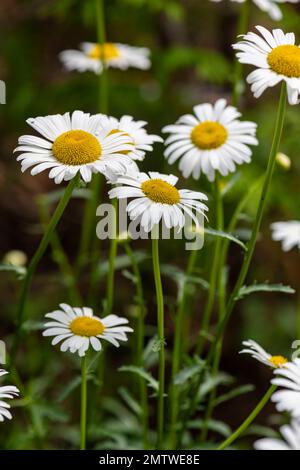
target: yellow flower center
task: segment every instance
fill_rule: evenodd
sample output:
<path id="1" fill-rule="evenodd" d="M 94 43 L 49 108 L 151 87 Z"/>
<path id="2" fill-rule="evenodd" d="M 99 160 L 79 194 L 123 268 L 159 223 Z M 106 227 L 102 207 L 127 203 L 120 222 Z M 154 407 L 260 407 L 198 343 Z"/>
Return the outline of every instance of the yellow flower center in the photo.
<path id="1" fill-rule="evenodd" d="M 89 57 L 93 59 L 102 60 L 108 60 L 112 59 L 117 58 L 121 55 L 118 49 L 114 44 L 110 43 L 106 43 L 104 44 L 97 44 L 93 47 L 92 48 L 88 54 Z"/>
<path id="2" fill-rule="evenodd" d="M 71 332 L 75 335 L 89 337 L 100 335 L 104 332 L 105 328 L 101 321 L 96 318 L 85 316 L 75 318 L 71 323 L 70 328 Z"/>
<path id="3" fill-rule="evenodd" d="M 268 55 L 267 59 L 268 63 L 272 70 L 279 74 L 283 75 L 287 77 L 293 77 L 300 78 L 300 47 L 293 45 L 282 45 L 273 49 Z"/>
<path id="4" fill-rule="evenodd" d="M 191 139 L 193 143 L 197 147 L 202 150 L 209 150 L 218 148 L 223 145 L 226 141 L 228 136 L 228 132 L 223 125 L 217 122 L 211 121 L 206 121 L 201 123 L 200 123 L 194 127 L 191 133 Z"/>
<path id="5" fill-rule="evenodd" d="M 279 355 L 280 356 L 273 356 L 268 359 L 271 364 L 276 368 L 280 368 L 281 367 L 289 361 L 284 357 Z"/>
<path id="6" fill-rule="evenodd" d="M 153 201 L 159 203 L 167 204 L 171 205 L 176 204 L 180 201 L 180 196 L 179 192 L 177 188 L 167 182 L 160 179 L 152 179 L 142 183 L 141 189 L 148 198 Z"/>
<path id="7" fill-rule="evenodd" d="M 101 156 L 102 149 L 100 144 L 96 137 L 86 131 L 80 130 L 72 130 L 64 133 L 57 137 L 53 144 L 52 149 L 53 154 L 58 161 L 67 165 L 82 165 L 94 162 Z"/>

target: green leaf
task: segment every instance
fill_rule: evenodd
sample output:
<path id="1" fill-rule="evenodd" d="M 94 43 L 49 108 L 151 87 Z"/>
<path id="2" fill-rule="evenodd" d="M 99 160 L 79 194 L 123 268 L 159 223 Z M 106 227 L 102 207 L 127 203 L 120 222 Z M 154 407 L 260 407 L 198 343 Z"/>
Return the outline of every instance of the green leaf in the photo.
<path id="1" fill-rule="evenodd" d="M 233 377 L 228 374 L 221 372 L 214 376 L 208 374 L 206 378 L 200 387 L 198 393 L 198 399 L 201 399 L 211 391 L 215 388 L 220 385 L 229 385 L 234 381 Z"/>
<path id="2" fill-rule="evenodd" d="M 123 366 L 118 369 L 119 371 L 124 372 L 130 372 L 135 374 L 145 379 L 150 387 L 154 389 L 157 393 L 159 386 L 158 381 L 154 379 L 152 375 L 143 369 L 143 368 L 135 366 L 131 365 L 133 366 Z"/>
<path id="3" fill-rule="evenodd" d="M 204 229 L 205 233 L 206 233 L 213 236 L 216 236 L 230 240 L 230 241 L 235 243 L 241 247 L 243 248 L 243 250 L 247 251 L 247 247 L 246 246 L 242 241 L 231 234 L 220 230 L 216 230 L 211 228 L 206 228 Z"/>
<path id="4" fill-rule="evenodd" d="M 141 416 L 142 410 L 140 404 L 135 400 L 131 394 L 125 387 L 121 387 L 118 391 L 120 395 L 121 396 L 128 406 L 137 416 Z"/>
<path id="5" fill-rule="evenodd" d="M 231 433 L 232 432 L 230 427 L 225 423 L 221 421 L 210 419 L 207 423 L 207 428 L 212 431 L 216 432 L 225 437 L 229 437 Z M 191 429 L 202 429 L 204 425 L 204 420 L 198 419 L 200 420 L 193 420 L 188 422 L 188 428 Z"/>
<path id="6" fill-rule="evenodd" d="M 214 404 L 215 407 L 223 403 L 235 398 L 240 395 L 252 392 L 255 388 L 254 385 L 250 384 L 246 384 L 246 385 L 241 386 L 234 389 L 226 393 L 219 396 L 215 399 Z"/>
<path id="7" fill-rule="evenodd" d="M 241 299 L 245 296 L 253 293 L 260 292 L 279 292 L 289 294 L 294 294 L 296 290 L 289 286 L 286 286 L 282 284 L 270 284 L 266 282 L 267 283 L 261 284 L 255 284 L 248 286 L 242 286 L 238 293 L 238 294 L 235 300 L 237 300 Z"/>
<path id="8" fill-rule="evenodd" d="M 81 382 L 81 376 L 76 376 L 67 384 L 63 386 L 62 390 L 58 395 L 56 399 L 56 400 L 58 403 L 62 402 L 79 386 Z"/>
<path id="9" fill-rule="evenodd" d="M 115 264 L 115 270 L 122 270 L 127 268 L 131 266 L 131 262 L 130 258 L 126 255 L 121 255 L 116 257 Z M 139 263 L 145 260 L 149 257 L 149 254 L 144 251 L 135 251 L 134 256 L 135 256 L 135 260 L 138 264 Z M 109 270 L 109 265 L 108 261 L 104 261 L 106 262 L 101 262 L 98 266 L 98 273 L 102 276 L 107 274 Z"/>
<path id="10" fill-rule="evenodd" d="M 198 375 L 203 369 L 205 365 L 205 361 L 199 360 L 199 363 L 193 365 L 182 369 L 175 375 L 174 380 L 174 384 L 177 385 L 182 385 L 184 384 L 196 375 Z"/>
<path id="11" fill-rule="evenodd" d="M 5 263 L 0 263 L 0 271 L 12 272 L 12 273 L 16 275 L 16 276 L 19 280 L 23 279 L 26 274 L 27 270 L 26 268 L 21 266 L 17 266 Z"/>

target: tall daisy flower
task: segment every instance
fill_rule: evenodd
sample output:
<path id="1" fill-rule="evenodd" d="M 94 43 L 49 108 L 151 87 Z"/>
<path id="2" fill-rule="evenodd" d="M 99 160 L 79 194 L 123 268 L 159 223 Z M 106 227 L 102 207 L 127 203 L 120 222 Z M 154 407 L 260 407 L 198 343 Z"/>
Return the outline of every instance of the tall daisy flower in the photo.
<path id="1" fill-rule="evenodd" d="M 284 368 L 275 370 L 276 378 L 272 379 L 272 384 L 273 384 L 282 388 L 273 394 L 271 400 L 276 403 L 277 410 L 281 412 L 286 411 L 290 412 L 292 416 L 298 419 L 300 418 L 300 359 L 296 358 L 291 362 L 287 363 Z"/>
<path id="2" fill-rule="evenodd" d="M 146 232 L 149 232 L 162 220 L 167 228 L 183 228 L 186 215 L 190 216 L 198 227 L 199 223 L 193 211 L 197 214 L 203 217 L 208 209 L 206 205 L 202 202 L 208 199 L 206 195 L 202 193 L 183 189 L 179 190 L 175 187 L 178 180 L 177 176 L 161 174 L 156 172 L 149 172 L 149 174 L 143 173 L 119 177 L 116 182 L 119 186 L 114 188 L 109 191 L 109 197 L 121 199 L 134 198 L 127 206 L 127 211 L 131 220 L 140 220 L 140 224 Z"/>
<path id="3" fill-rule="evenodd" d="M 236 55 L 240 63 L 253 65 L 257 68 L 247 76 L 247 80 L 255 97 L 258 99 L 267 88 L 272 87 L 283 81 L 286 82 L 287 88 L 288 100 L 291 105 L 299 104 L 300 80 L 300 47 L 295 44 L 295 37 L 294 33 L 289 33 L 285 34 L 281 29 L 274 29 L 272 33 L 262 26 L 255 26 L 261 35 L 251 32 L 242 36 L 242 40 L 232 46 L 237 51 Z"/>
<path id="4" fill-rule="evenodd" d="M 103 71 L 103 60 L 106 66 L 123 70 L 125 70 L 132 67 L 144 70 L 149 69 L 151 65 L 150 58 L 150 49 L 143 47 L 135 47 L 118 43 L 106 43 L 103 45 L 90 42 L 83 42 L 80 46 L 80 50 L 67 50 L 60 53 L 59 56 L 64 65 L 67 70 L 76 70 L 80 72 L 88 71 L 92 71 L 99 74 Z"/>
<path id="5" fill-rule="evenodd" d="M 292 221 L 280 222 L 276 222 L 271 225 L 272 235 L 272 239 L 276 241 L 282 241 L 282 247 L 283 251 L 289 251 L 296 246 L 300 250 L 300 221 L 290 220 Z"/>
<path id="6" fill-rule="evenodd" d="M 260 345 L 253 340 L 249 340 L 242 343 L 246 348 L 240 351 L 240 353 L 244 353 L 249 354 L 255 359 L 260 362 L 270 367 L 275 369 L 284 367 L 288 361 L 284 356 L 278 355 L 273 356 L 265 351 Z"/>
<path id="7" fill-rule="evenodd" d="M 260 439 L 254 443 L 254 448 L 257 450 L 300 450 L 300 424 L 297 420 L 293 420 L 290 425 L 285 425 L 280 428 L 280 432 L 283 438 L 284 439 L 272 438 L 266 438 Z"/>
<path id="8" fill-rule="evenodd" d="M 279 4 L 288 3 L 297 3 L 300 1 L 298 0 L 253 0 L 253 3 L 260 9 L 265 12 L 269 14 L 269 15 L 273 20 L 278 21 L 282 19 L 282 13 L 278 5 Z M 243 3 L 247 0 L 230 0 L 233 2 L 239 3 Z M 210 0 L 213 2 L 218 3 L 223 0 Z"/>
<path id="9" fill-rule="evenodd" d="M 8 419 L 12 419 L 12 415 L 10 411 L 8 410 L 12 407 L 6 402 L 6 398 L 10 400 L 19 395 L 19 391 L 17 387 L 10 385 L 8 386 L 1 386 L 0 389 L 0 422 L 3 422 L 5 418 Z M 0 377 L 4 376 L 4 375 L 8 374 L 8 372 L 2 369 L 0 369 Z"/>
<path id="10" fill-rule="evenodd" d="M 127 333 L 134 331 L 128 325 L 128 319 L 114 315 L 109 315 L 103 318 L 95 316 L 92 309 L 88 307 L 78 308 L 80 307 L 72 307 L 68 304 L 62 303 L 60 309 L 46 314 L 46 318 L 50 318 L 50 322 L 45 323 L 45 329 L 42 336 L 53 336 L 52 345 L 61 344 L 60 349 L 64 352 L 68 350 L 72 353 L 77 353 L 81 357 L 85 356 L 86 352 L 90 347 L 96 351 L 101 351 L 101 340 L 107 341 L 119 348 L 119 342 L 127 342 Z"/>
<path id="11" fill-rule="evenodd" d="M 31 174 L 35 175 L 50 168 L 49 177 L 54 179 L 55 183 L 60 183 L 64 180 L 71 180 L 78 173 L 85 182 L 90 182 L 93 173 L 99 172 L 105 174 L 107 170 L 121 173 L 126 171 L 126 167 L 131 160 L 127 153 L 131 151 L 133 147 L 126 134 L 119 132 L 112 133 L 108 130 L 101 129 L 100 121 L 101 115 L 92 116 L 81 111 L 74 111 L 71 115 L 68 113 L 28 119 L 27 123 L 43 137 L 24 135 L 19 138 L 19 146 L 14 150 L 21 153 L 16 159 L 21 162 L 22 172 L 32 167 Z"/>
<path id="12" fill-rule="evenodd" d="M 236 164 L 250 163 L 252 151 L 249 146 L 259 144 L 255 136 L 257 124 L 251 122 L 238 120 L 241 115 L 235 107 L 227 105 L 226 99 L 219 99 L 214 105 L 207 103 L 193 107 L 194 114 L 187 114 L 179 118 L 175 124 L 164 127 L 162 131 L 171 134 L 165 141 L 166 149 L 164 154 L 169 163 L 172 164 L 179 160 L 179 168 L 186 179 L 191 175 L 197 180 L 203 172 L 208 177 L 209 181 L 214 181 L 216 171 L 225 176 L 236 169 Z"/>

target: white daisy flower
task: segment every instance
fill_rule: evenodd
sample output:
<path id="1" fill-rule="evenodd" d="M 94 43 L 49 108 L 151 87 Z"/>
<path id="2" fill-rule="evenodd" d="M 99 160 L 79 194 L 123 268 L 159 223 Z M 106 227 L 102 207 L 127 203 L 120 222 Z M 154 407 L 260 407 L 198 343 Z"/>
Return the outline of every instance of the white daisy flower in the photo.
<path id="1" fill-rule="evenodd" d="M 300 424 L 297 420 L 293 420 L 290 425 L 285 425 L 280 428 L 280 432 L 283 438 L 284 439 L 268 438 L 264 438 L 259 440 L 254 443 L 254 448 L 258 450 L 300 450 Z"/>
<path id="2" fill-rule="evenodd" d="M 150 49 L 143 47 L 137 47 L 116 43 L 106 43 L 103 45 L 89 42 L 80 43 L 80 50 L 67 50 L 60 53 L 59 56 L 67 70 L 76 70 L 80 72 L 88 71 L 92 71 L 99 74 L 103 71 L 103 61 L 105 62 L 106 66 L 125 70 L 132 67 L 144 70 L 149 69 L 151 65 L 150 57 Z"/>
<path id="3" fill-rule="evenodd" d="M 64 352 L 68 350 L 72 353 L 78 353 L 80 357 L 84 356 L 90 346 L 97 351 L 101 351 L 101 339 L 105 340 L 119 348 L 119 341 L 128 341 L 127 333 L 134 331 L 127 325 L 129 321 L 125 318 L 116 316 L 112 314 L 102 319 L 94 316 L 92 308 L 86 307 L 72 307 L 67 304 L 60 304 L 61 310 L 57 310 L 45 315 L 53 321 L 45 323 L 45 330 L 42 336 L 53 336 L 52 345 L 55 345 L 61 342 L 60 350 Z"/>
<path id="4" fill-rule="evenodd" d="M 62 115 L 53 115 L 28 119 L 27 123 L 43 136 L 43 138 L 29 135 L 21 136 L 18 141 L 19 145 L 14 151 L 23 152 L 16 159 L 21 162 L 22 173 L 32 166 L 31 174 L 35 175 L 50 168 L 49 177 L 54 179 L 55 183 L 60 183 L 64 180 L 70 180 L 79 172 L 85 183 L 90 181 L 93 173 L 99 172 L 105 174 L 107 170 L 121 173 L 126 171 L 126 167 L 132 159 L 126 154 L 132 150 L 132 145 L 128 140 L 128 136 L 119 132 L 111 133 L 107 130 L 101 129 L 100 123 L 101 115 L 92 115 L 79 111 L 74 111 L 71 116 L 69 112 Z"/>
<path id="5" fill-rule="evenodd" d="M 270 381 L 275 385 L 279 386 L 284 388 L 277 391 L 272 395 L 271 400 L 276 403 L 277 410 L 281 412 L 286 411 L 290 412 L 292 416 L 298 419 L 300 418 L 300 359 L 296 358 L 291 362 L 287 363 L 282 369 L 277 369 L 274 373 L 279 376 Z"/>
<path id="6" fill-rule="evenodd" d="M 1 386 L 0 389 L 0 422 L 3 422 L 5 418 L 10 419 L 12 419 L 12 415 L 10 411 L 8 410 L 12 407 L 11 406 L 3 400 L 9 399 L 10 400 L 19 395 L 19 391 L 17 387 L 9 385 L 10 386 Z M 0 377 L 6 375 L 8 372 L 2 369 L 0 369 Z"/>
<path id="7" fill-rule="evenodd" d="M 243 40 L 233 45 L 233 48 L 238 51 L 236 55 L 240 63 L 253 65 L 257 68 L 247 76 L 247 80 L 255 97 L 259 98 L 268 87 L 273 87 L 282 81 L 286 82 L 287 88 L 288 100 L 291 105 L 299 104 L 300 80 L 300 47 L 295 44 L 295 37 L 294 33 L 289 33 L 285 34 L 281 29 L 274 29 L 272 33 L 262 26 L 256 26 L 256 28 L 261 34 L 261 36 L 252 32 L 242 35 Z"/>
<path id="8" fill-rule="evenodd" d="M 253 0 L 253 3 L 260 9 L 265 12 L 269 14 L 269 15 L 273 20 L 278 21 L 282 19 L 282 13 L 278 5 L 278 4 L 287 3 L 287 2 L 292 3 L 299 3 L 300 0 Z M 239 3 L 243 3 L 246 1 L 244 0 L 230 0 L 233 2 Z M 210 0 L 217 3 L 223 0 Z"/>
<path id="9" fill-rule="evenodd" d="M 213 105 L 208 103 L 194 106 L 194 115 L 188 114 L 181 117 L 175 124 L 164 127 L 162 131 L 172 134 L 164 141 L 167 147 L 164 154 L 170 164 L 180 160 L 179 168 L 186 179 L 192 174 L 193 178 L 198 179 L 203 171 L 211 182 L 215 179 L 215 171 L 219 171 L 224 176 L 236 170 L 236 164 L 250 163 L 252 151 L 248 145 L 257 145 L 258 141 L 255 137 L 257 124 L 247 121 L 242 122 L 238 120 L 241 115 L 235 107 L 227 106 L 226 99 L 220 99 Z"/>
<path id="10" fill-rule="evenodd" d="M 276 222 L 271 225 L 272 235 L 272 239 L 276 241 L 282 241 L 282 247 L 283 251 L 288 251 L 295 247 L 297 247 L 300 251 L 300 221 L 291 220 L 293 221 L 280 222 Z"/>
<path id="11" fill-rule="evenodd" d="M 255 359 L 264 364 L 270 367 L 275 369 L 283 367 L 287 364 L 288 360 L 284 357 L 280 355 L 273 356 L 265 351 L 260 345 L 253 340 L 249 340 L 247 341 L 243 341 L 242 345 L 246 346 L 246 349 L 241 350 L 240 353 L 244 353 L 249 354 Z"/>
<path id="12" fill-rule="evenodd" d="M 206 205 L 200 201 L 208 200 L 206 195 L 200 192 L 191 191 L 186 189 L 178 190 L 175 185 L 179 179 L 173 175 L 166 175 L 155 172 L 149 172 L 149 174 L 143 173 L 139 173 L 135 175 L 122 176 L 117 179 L 117 184 L 123 185 L 109 190 L 109 197 L 121 199 L 134 198 L 127 206 L 127 211 L 131 220 L 135 220 L 140 219 L 140 224 L 146 232 L 150 232 L 154 226 L 162 220 L 167 228 L 183 228 L 187 214 L 195 223 L 198 227 L 199 222 L 193 211 L 202 218 L 208 209 Z"/>

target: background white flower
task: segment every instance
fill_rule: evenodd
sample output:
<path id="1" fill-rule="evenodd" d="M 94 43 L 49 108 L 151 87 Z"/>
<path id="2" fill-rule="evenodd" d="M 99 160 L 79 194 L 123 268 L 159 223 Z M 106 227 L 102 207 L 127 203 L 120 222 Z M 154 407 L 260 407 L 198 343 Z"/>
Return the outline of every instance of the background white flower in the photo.
<path id="1" fill-rule="evenodd" d="M 272 381 L 273 384 L 283 388 L 274 393 L 271 398 L 272 401 L 276 403 L 277 410 L 281 412 L 286 411 L 290 412 L 292 416 L 296 418 L 300 418 L 300 359 L 296 358 L 291 362 L 287 363 L 282 369 L 276 369 L 273 373 L 277 375 Z"/>
<path id="2" fill-rule="evenodd" d="M 263 11 L 269 14 L 272 19 L 278 21 L 282 19 L 282 13 L 278 5 L 279 4 L 288 3 L 286 2 L 293 3 L 299 3 L 300 0 L 252 0 L 255 5 Z M 230 0 L 233 2 L 239 3 L 243 3 L 246 1 L 244 0 Z M 213 2 L 218 3 L 223 0 L 210 0 Z"/>
<path id="3" fill-rule="evenodd" d="M 260 345 L 251 339 L 247 341 L 243 341 L 242 345 L 246 346 L 246 349 L 241 350 L 240 353 L 244 353 L 249 354 L 255 359 L 264 364 L 272 368 L 279 368 L 284 366 L 289 361 L 284 357 L 280 355 L 273 356 L 265 351 Z"/>
<path id="4" fill-rule="evenodd" d="M 256 28 L 261 34 L 261 36 L 252 32 L 242 35 L 242 40 L 232 46 L 237 51 L 236 56 L 241 63 L 253 65 L 257 68 L 247 76 L 247 80 L 255 97 L 259 98 L 268 87 L 273 87 L 282 81 L 286 82 L 287 88 L 288 100 L 291 105 L 299 104 L 300 82 L 300 47 L 295 45 L 295 37 L 294 33 L 289 33 L 285 34 L 281 29 L 274 29 L 272 33 L 262 26 L 256 26 Z"/>
<path id="5" fill-rule="evenodd" d="M 24 135 L 19 138 L 19 146 L 14 150 L 22 153 L 16 159 L 21 162 L 22 172 L 33 166 L 30 174 L 35 175 L 50 168 L 49 177 L 54 179 L 55 183 L 60 183 L 64 180 L 70 180 L 79 172 L 85 183 L 90 181 L 93 173 L 99 172 L 105 174 L 108 170 L 121 173 L 126 171 L 126 166 L 131 162 L 131 158 L 126 154 L 134 148 L 124 133 L 117 132 L 111 134 L 100 127 L 101 115 L 92 115 L 79 111 L 74 111 L 71 116 L 69 112 L 62 115 L 53 115 L 28 119 L 27 123 L 41 134 L 43 138 L 30 135 Z"/>
<path id="6" fill-rule="evenodd" d="M 102 72 L 103 68 L 102 60 L 104 60 L 107 66 L 117 68 L 124 70 L 133 67 L 144 70 L 149 69 L 151 65 L 150 58 L 150 49 L 143 47 L 135 47 L 118 43 L 105 43 L 104 45 L 88 42 L 83 42 L 80 46 L 80 50 L 68 50 L 64 51 L 59 54 L 60 59 L 68 70 L 75 70 L 82 72 L 89 70 L 98 74 Z"/>
<path id="7" fill-rule="evenodd" d="M 283 251 L 288 251 L 295 247 L 297 247 L 300 251 L 300 221 L 291 220 L 293 221 L 277 222 L 271 224 L 272 235 L 272 239 L 276 241 L 282 241 L 282 247 Z"/>
<path id="8" fill-rule="evenodd" d="M 179 179 L 173 175 L 166 175 L 155 172 L 149 172 L 149 175 L 145 173 L 139 173 L 135 175 L 122 176 L 117 179 L 116 183 L 122 185 L 112 189 L 109 192 L 109 197 L 121 199 L 134 198 L 127 206 L 127 211 L 131 220 L 138 220 L 145 231 L 148 232 L 157 224 L 162 220 L 167 228 L 175 227 L 180 229 L 185 225 L 185 216 L 188 215 L 195 223 L 198 227 L 199 223 L 193 211 L 202 218 L 208 209 L 206 205 L 200 201 L 207 201 L 207 196 L 201 192 L 197 192 L 184 189 L 178 190 L 175 185 Z"/>
<path id="9" fill-rule="evenodd" d="M 259 440 L 254 443 L 254 448 L 258 450 L 300 450 L 300 424 L 297 420 L 293 420 L 290 425 L 285 425 L 280 428 L 280 432 L 283 438 L 284 439 L 268 438 L 264 438 Z"/>
<path id="10" fill-rule="evenodd" d="M 215 104 L 205 103 L 194 107 L 194 115 L 188 114 L 179 118 L 175 125 L 169 125 L 163 128 L 163 132 L 171 133 L 165 142 L 166 148 L 164 154 L 171 165 L 180 159 L 179 168 L 186 179 L 191 175 L 197 180 L 203 172 L 213 182 L 217 170 L 224 176 L 236 170 L 236 164 L 250 163 L 252 151 L 248 145 L 257 145 L 258 141 L 255 137 L 257 124 L 247 121 L 242 122 L 238 120 L 241 115 L 234 106 L 227 106 L 226 99 L 219 99 Z"/>
<path id="11" fill-rule="evenodd" d="M 60 306 L 61 310 L 57 310 L 50 313 L 46 314 L 46 318 L 50 318 L 52 321 L 46 323 L 43 336 L 53 336 L 52 345 L 55 345 L 61 342 L 60 350 L 64 352 L 68 350 L 72 353 L 78 353 L 80 357 L 84 356 L 90 346 L 97 351 L 101 350 L 101 339 L 105 340 L 119 348 L 119 341 L 127 342 L 127 333 L 134 331 L 127 325 L 129 321 L 125 318 L 119 317 L 113 314 L 100 318 L 94 315 L 92 309 L 88 307 L 73 307 L 63 302 Z"/>
<path id="12" fill-rule="evenodd" d="M 9 385 L 7 386 L 1 386 L 0 389 L 0 422 L 3 422 L 5 418 L 10 419 L 12 419 L 12 415 L 10 411 L 8 410 L 12 407 L 6 402 L 6 399 L 12 399 L 17 396 L 19 395 L 19 391 L 17 387 Z M 8 372 L 2 369 L 0 369 L 0 377 L 6 375 Z"/>

